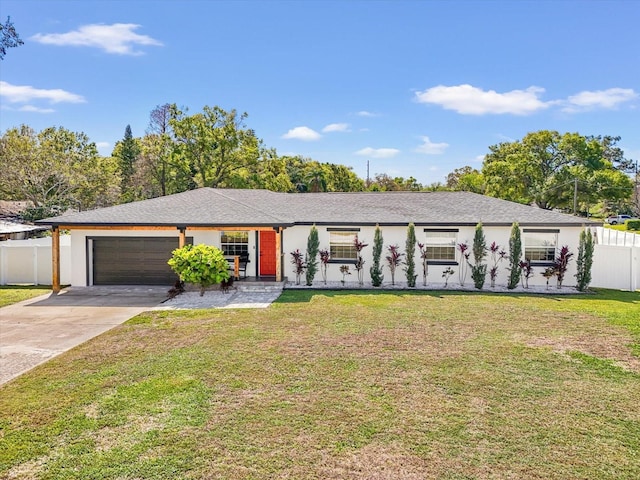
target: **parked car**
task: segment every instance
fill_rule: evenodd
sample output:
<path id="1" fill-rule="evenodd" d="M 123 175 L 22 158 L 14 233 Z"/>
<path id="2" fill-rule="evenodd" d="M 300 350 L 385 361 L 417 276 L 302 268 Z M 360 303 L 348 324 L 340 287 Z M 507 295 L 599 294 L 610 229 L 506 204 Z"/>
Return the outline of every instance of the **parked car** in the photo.
<path id="1" fill-rule="evenodd" d="M 624 223 L 628 220 L 637 220 L 639 219 L 635 217 L 631 217 L 630 215 L 616 215 L 618 216 L 614 216 L 606 218 L 605 222 L 611 225 L 623 224 Z"/>

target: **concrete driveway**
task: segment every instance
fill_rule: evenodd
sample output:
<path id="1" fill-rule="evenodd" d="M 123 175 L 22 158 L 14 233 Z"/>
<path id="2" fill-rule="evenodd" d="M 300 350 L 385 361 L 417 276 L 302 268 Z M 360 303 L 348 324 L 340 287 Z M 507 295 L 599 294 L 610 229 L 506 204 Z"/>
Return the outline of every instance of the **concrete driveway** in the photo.
<path id="1" fill-rule="evenodd" d="M 63 291 L 58 295 L 44 295 L 12 305 L 0 308 L 0 385 L 59 354 L 124 322 L 134 316 L 158 305 L 167 298 L 167 287 L 72 287 Z"/>

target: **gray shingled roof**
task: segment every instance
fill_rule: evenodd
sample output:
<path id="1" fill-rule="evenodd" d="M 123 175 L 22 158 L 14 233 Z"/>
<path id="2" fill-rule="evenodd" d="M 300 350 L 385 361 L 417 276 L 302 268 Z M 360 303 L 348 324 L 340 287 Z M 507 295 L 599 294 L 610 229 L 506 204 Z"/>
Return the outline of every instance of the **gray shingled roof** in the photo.
<path id="1" fill-rule="evenodd" d="M 200 188 L 178 194 L 88 211 L 68 214 L 42 220 L 37 223 L 54 225 L 87 226 L 107 225 L 168 226 L 289 226 L 296 224 L 356 225 L 406 225 L 411 222 L 417 225 L 474 225 L 480 221 L 487 225 L 511 225 L 514 221 L 523 226 L 534 225 L 577 226 L 592 222 L 582 218 L 467 192 L 379 192 L 291 194 L 257 190 Z"/>

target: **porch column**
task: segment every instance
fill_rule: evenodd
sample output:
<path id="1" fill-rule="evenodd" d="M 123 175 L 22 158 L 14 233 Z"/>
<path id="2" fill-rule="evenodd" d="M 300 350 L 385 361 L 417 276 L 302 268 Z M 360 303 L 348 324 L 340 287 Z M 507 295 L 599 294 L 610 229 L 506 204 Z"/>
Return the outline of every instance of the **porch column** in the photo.
<path id="1" fill-rule="evenodd" d="M 178 227 L 179 233 L 179 248 L 181 248 L 185 246 L 186 242 L 186 227 Z"/>
<path id="2" fill-rule="evenodd" d="M 55 294 L 59 293 L 61 289 L 60 282 L 60 234 L 58 225 L 52 228 L 52 289 Z"/>
<path id="3" fill-rule="evenodd" d="M 278 227 L 276 230 L 275 248 L 276 252 L 276 281 L 281 283 L 282 279 L 282 256 L 281 252 L 282 246 L 282 227 Z"/>

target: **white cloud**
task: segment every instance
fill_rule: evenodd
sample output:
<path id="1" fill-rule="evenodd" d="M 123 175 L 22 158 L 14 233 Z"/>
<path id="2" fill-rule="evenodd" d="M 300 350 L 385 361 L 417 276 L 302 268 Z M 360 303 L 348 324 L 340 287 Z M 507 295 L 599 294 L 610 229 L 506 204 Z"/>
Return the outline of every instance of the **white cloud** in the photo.
<path id="1" fill-rule="evenodd" d="M 366 117 L 376 117 L 381 115 L 379 114 L 366 111 L 360 111 L 356 113 L 357 116 Z"/>
<path id="2" fill-rule="evenodd" d="M 289 131 L 281 137 L 284 139 L 295 139 L 305 141 L 314 141 L 319 139 L 322 137 L 319 133 L 312 129 L 308 127 L 304 126 L 300 126 L 289 130 Z"/>
<path id="3" fill-rule="evenodd" d="M 333 132 L 349 132 L 349 124 L 345 123 L 335 123 L 325 126 L 322 130 L 322 132 L 326 133 Z"/>
<path id="4" fill-rule="evenodd" d="M 569 96 L 567 100 L 567 104 L 562 110 L 566 112 L 573 112 L 596 109 L 600 108 L 605 109 L 614 109 L 623 103 L 632 101 L 638 98 L 638 94 L 632 89 L 616 88 L 611 88 L 606 90 L 592 91 L 583 91 L 575 95 Z"/>
<path id="5" fill-rule="evenodd" d="M 19 111 L 27 112 L 40 113 L 52 113 L 56 110 L 49 108 L 41 108 L 31 105 L 25 105 L 21 107 L 20 106 Z"/>
<path id="6" fill-rule="evenodd" d="M 366 147 L 354 153 L 357 155 L 363 156 L 367 156 L 372 158 L 381 159 L 391 158 L 397 155 L 401 150 L 390 148 L 383 148 L 375 149 L 370 147 Z"/>
<path id="7" fill-rule="evenodd" d="M 99 148 L 106 148 L 110 146 L 110 143 L 108 142 L 102 141 L 104 142 L 96 142 L 96 147 Z"/>
<path id="8" fill-rule="evenodd" d="M 414 151 L 418 153 L 429 154 L 441 154 L 448 148 L 449 144 L 445 143 L 437 143 L 431 142 L 428 136 L 422 136 L 421 138 L 423 142 L 422 145 L 418 146 Z"/>
<path id="9" fill-rule="evenodd" d="M 544 102 L 539 99 L 539 95 L 546 91 L 541 87 L 532 86 L 524 90 L 514 90 L 503 93 L 499 93 L 493 90 L 486 91 L 467 84 L 455 86 L 447 86 L 441 85 L 416 93 L 416 98 L 419 103 L 427 103 L 439 105 L 448 110 L 453 110 L 461 114 L 473 115 L 498 114 L 528 115 L 547 108 L 552 102 Z"/>
<path id="10" fill-rule="evenodd" d="M 83 103 L 87 101 L 80 95 L 74 94 L 61 89 L 38 89 L 31 86 L 25 86 L 13 85 L 7 82 L 0 81 L 0 97 L 11 103 L 26 103 L 35 100 L 46 100 L 52 103 Z"/>
<path id="11" fill-rule="evenodd" d="M 152 46 L 163 46 L 161 42 L 146 35 L 140 35 L 134 32 L 141 25 L 117 23 L 112 25 L 92 24 L 81 26 L 78 30 L 57 34 L 44 34 L 38 33 L 30 38 L 34 41 L 45 44 L 61 46 L 86 46 L 99 48 L 110 54 L 131 55 L 141 55 L 145 52 L 133 49 L 135 45 Z"/>

